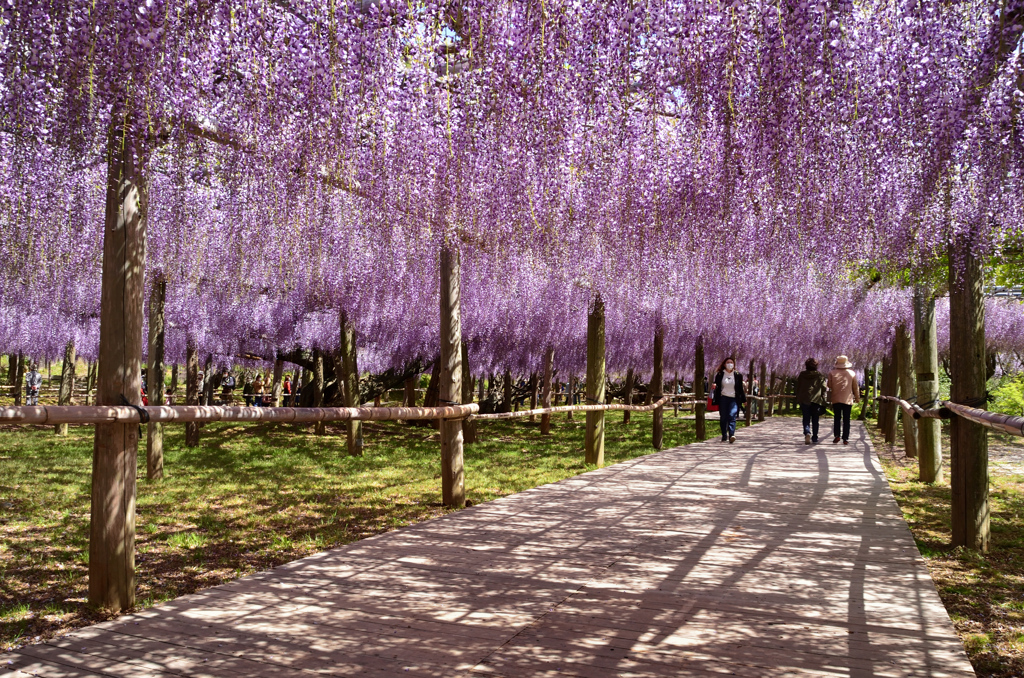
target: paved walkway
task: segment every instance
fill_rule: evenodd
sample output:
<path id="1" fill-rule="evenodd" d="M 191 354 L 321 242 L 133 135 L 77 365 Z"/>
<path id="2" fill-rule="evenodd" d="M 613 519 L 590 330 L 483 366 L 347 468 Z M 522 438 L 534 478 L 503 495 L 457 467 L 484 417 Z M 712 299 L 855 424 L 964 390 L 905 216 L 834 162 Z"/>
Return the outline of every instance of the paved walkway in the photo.
<path id="1" fill-rule="evenodd" d="M 318 555 L 0 657 L 0 676 L 132 676 L 293 676 L 311 674 L 398 676 L 892 676 L 974 676 L 860 425 L 856 421 L 851 446 L 804 446 L 796 420 L 777 418 L 741 432 L 735 445 L 713 442 L 669 450 L 522 493 Z"/>

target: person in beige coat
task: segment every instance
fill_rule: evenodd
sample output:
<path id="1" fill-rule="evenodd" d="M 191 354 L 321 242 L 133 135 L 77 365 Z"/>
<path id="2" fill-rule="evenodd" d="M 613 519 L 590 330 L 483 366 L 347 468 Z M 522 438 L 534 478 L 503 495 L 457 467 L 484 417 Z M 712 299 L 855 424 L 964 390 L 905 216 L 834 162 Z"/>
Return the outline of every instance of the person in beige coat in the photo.
<path id="1" fill-rule="evenodd" d="M 834 367 L 830 372 L 827 379 L 827 385 L 834 415 L 833 431 L 834 435 L 833 444 L 837 444 L 841 438 L 844 444 L 848 444 L 850 429 L 850 422 L 853 403 L 859 402 L 859 385 L 851 364 L 846 355 L 840 355 L 836 359 Z"/>

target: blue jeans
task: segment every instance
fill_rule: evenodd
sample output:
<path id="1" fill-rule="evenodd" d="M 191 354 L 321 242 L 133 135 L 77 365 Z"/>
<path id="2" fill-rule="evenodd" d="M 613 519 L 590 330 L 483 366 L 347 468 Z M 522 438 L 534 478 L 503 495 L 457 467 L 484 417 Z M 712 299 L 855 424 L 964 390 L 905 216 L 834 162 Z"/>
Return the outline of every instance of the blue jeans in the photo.
<path id="1" fill-rule="evenodd" d="M 735 399 L 722 395 L 719 400 L 720 427 L 723 440 L 735 436 L 736 424 L 736 419 L 738 411 L 738 405 Z"/>
<path id="2" fill-rule="evenodd" d="M 812 435 L 812 440 L 817 442 L 819 429 L 819 406 L 816 404 L 800 404 L 802 414 L 803 428 L 804 435 Z"/>

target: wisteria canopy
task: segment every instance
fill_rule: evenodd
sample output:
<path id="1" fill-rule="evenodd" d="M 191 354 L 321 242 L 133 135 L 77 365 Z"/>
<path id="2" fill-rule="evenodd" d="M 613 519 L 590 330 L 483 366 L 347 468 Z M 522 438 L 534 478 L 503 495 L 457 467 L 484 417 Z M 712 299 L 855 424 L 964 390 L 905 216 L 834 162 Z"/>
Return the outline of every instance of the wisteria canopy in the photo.
<path id="1" fill-rule="evenodd" d="M 1020 251 L 1024 236 L 1024 0 L 844 0 L 422 1 L 250 0 L 244 3 L 203 0 L 3 0 L 0 17 L 0 351 L 56 358 L 71 338 L 86 357 L 96 353 L 107 155 L 112 144 L 128 144 L 147 177 L 147 278 L 167 280 L 168 358 L 181 362 L 187 338 L 224 361 L 299 347 L 335 350 L 340 309 L 355 323 L 364 370 L 381 370 L 438 351 L 438 251 L 445 245 L 462 253 L 463 327 L 474 371 L 534 371 L 549 344 L 562 374 L 583 371 L 587 307 L 599 293 L 607 308 L 609 369 L 650 369 L 654 324 L 665 327 L 666 371 L 692 369 L 694 341 L 702 335 L 712 361 L 729 352 L 793 372 L 805 357 L 847 353 L 860 367 L 884 355 L 899 323 L 912 323 L 910 284 L 945 264 L 951 242 L 967 242 L 985 257 Z M 1021 304 L 990 303 L 991 342 L 999 352 L 1021 352 L 1024 338 Z"/>

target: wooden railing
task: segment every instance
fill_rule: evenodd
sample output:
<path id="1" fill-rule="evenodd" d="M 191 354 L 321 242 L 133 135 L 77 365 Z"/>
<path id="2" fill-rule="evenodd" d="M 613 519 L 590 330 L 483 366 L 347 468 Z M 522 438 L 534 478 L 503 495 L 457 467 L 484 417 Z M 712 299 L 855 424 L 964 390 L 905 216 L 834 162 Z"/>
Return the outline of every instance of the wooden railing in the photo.
<path id="1" fill-rule="evenodd" d="M 674 399 L 672 395 L 666 395 L 656 402 L 648 405 L 602 404 L 563 406 L 525 410 L 515 412 L 470 415 L 469 420 L 507 419 L 530 416 L 570 412 L 605 411 L 619 411 L 642 412 L 652 411 L 662 407 Z"/>
<path id="2" fill-rule="evenodd" d="M 905 411 L 916 419 L 927 418 L 948 419 L 955 415 L 994 430 L 1018 436 L 1024 436 L 1024 417 L 1015 416 L 992 412 L 947 401 L 939 401 L 939 407 L 926 410 L 913 403 L 893 396 L 880 395 L 877 399 L 897 403 Z"/>

